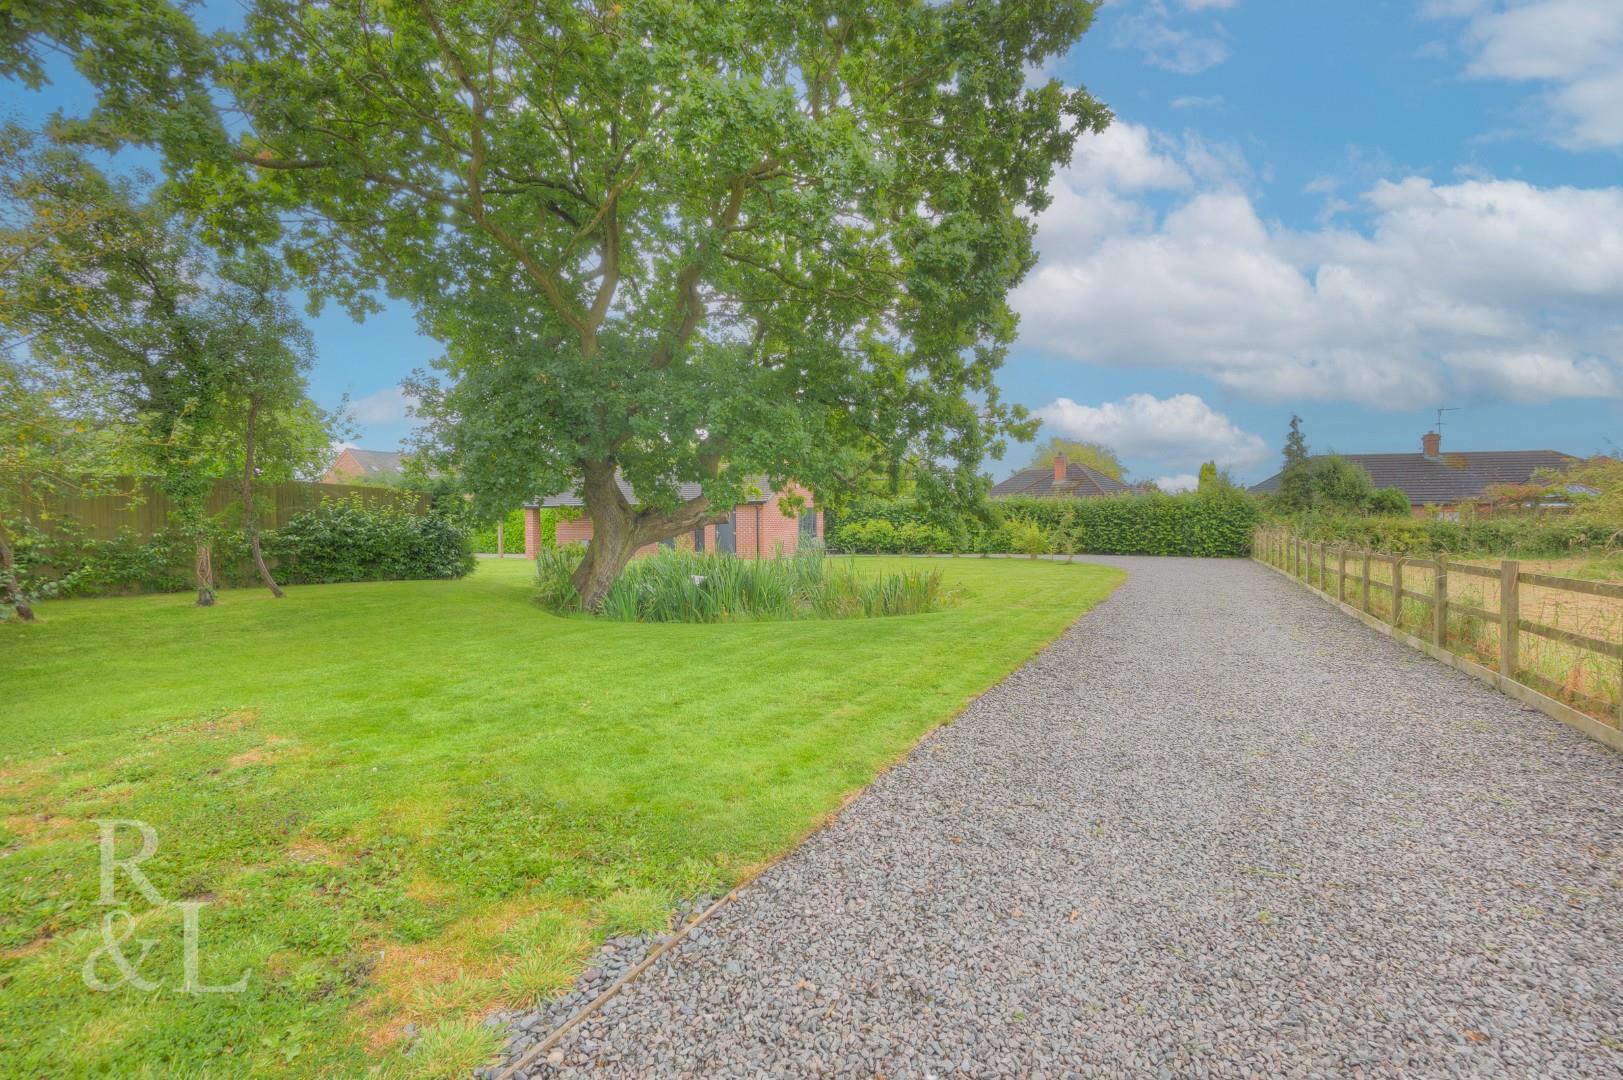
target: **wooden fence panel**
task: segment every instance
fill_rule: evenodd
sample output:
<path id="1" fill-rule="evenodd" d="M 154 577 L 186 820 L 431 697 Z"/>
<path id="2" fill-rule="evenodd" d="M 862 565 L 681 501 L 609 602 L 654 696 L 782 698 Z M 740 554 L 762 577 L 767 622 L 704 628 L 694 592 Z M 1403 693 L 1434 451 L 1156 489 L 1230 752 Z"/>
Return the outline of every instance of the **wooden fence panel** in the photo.
<path id="1" fill-rule="evenodd" d="M 114 493 L 92 497 L 60 496 L 49 498 L 26 516 L 45 532 L 76 524 L 89 539 L 112 540 L 123 529 L 143 539 L 167 529 L 172 503 L 150 485 L 133 478 L 123 478 Z M 339 500 L 357 497 L 368 506 L 398 506 L 418 515 L 427 513 L 432 502 L 427 494 L 375 486 L 290 481 L 256 487 L 256 514 L 263 529 L 282 528 L 296 513 L 316 507 L 325 499 Z M 239 483 L 222 478 L 216 481 L 205 505 L 210 516 L 233 512 L 240 502 Z"/>

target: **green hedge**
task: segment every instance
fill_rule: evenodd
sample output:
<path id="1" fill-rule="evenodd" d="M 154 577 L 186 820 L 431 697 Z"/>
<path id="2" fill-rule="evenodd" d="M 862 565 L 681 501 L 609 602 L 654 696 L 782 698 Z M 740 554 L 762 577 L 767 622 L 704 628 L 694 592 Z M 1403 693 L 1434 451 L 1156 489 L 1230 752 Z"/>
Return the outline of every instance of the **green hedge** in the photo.
<path id="1" fill-rule="evenodd" d="M 461 577 L 473 568 L 474 560 L 466 532 L 454 522 L 435 514 L 423 516 L 398 507 L 368 506 L 357 500 L 329 501 L 294 516 L 283 529 L 262 534 L 262 546 L 278 580 L 284 584 Z M 191 541 L 169 533 L 141 538 L 125 530 L 109 541 L 89 539 L 69 522 L 47 534 L 30 527 L 17 537 L 18 570 L 26 593 L 38 598 L 186 591 L 194 587 L 191 565 L 195 549 Z M 217 582 L 224 587 L 258 584 L 243 535 L 238 531 L 221 529 L 214 538 L 214 566 Z"/>
<path id="2" fill-rule="evenodd" d="M 1542 557 L 1554 557 L 1623 546 L 1623 523 L 1602 523 L 1568 516 L 1548 515 L 1497 516 L 1474 520 L 1456 521 L 1408 516 L 1356 516 L 1309 513 L 1270 520 L 1307 539 L 1329 541 L 1396 555 L 1444 553 Z"/>
<path id="3" fill-rule="evenodd" d="M 508 514 L 504 520 L 503 546 L 506 554 L 522 553 L 524 549 L 524 518 L 522 509 L 515 509 Z M 485 554 L 495 554 L 497 550 L 496 526 L 492 523 L 478 527 L 472 534 L 472 547 L 475 552 Z M 554 534 L 547 519 L 554 511 L 542 510 L 541 546 L 552 546 Z"/>
<path id="4" fill-rule="evenodd" d="M 1205 556 L 1243 556 L 1249 553 L 1251 533 L 1259 518 L 1258 502 L 1240 492 L 1209 493 L 1126 495 L 1088 499 L 1015 498 L 994 502 L 984 516 L 946 514 L 908 501 L 859 503 L 839 515 L 827 530 L 830 550 L 849 553 L 1075 553 Z"/>

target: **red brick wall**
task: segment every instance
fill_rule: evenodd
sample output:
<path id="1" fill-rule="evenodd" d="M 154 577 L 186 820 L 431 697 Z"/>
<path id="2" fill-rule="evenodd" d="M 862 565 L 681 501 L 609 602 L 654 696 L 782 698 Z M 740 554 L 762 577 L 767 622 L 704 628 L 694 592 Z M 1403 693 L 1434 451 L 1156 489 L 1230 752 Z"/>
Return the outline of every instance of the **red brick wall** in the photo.
<path id="1" fill-rule="evenodd" d="M 737 507 L 736 549 L 739 556 L 749 558 L 794 554 L 798 550 L 799 532 L 798 516 L 785 516 L 781 510 L 780 494 L 799 493 L 806 507 L 812 506 L 812 495 L 800 485 L 791 485 L 782 492 L 773 494 L 766 503 L 744 504 Z M 585 516 L 573 521 L 558 520 L 555 530 L 555 541 L 559 544 L 590 541 L 593 527 Z M 716 525 L 704 526 L 705 552 L 716 551 Z M 538 512 L 526 509 L 526 554 L 533 558 L 534 554 L 530 541 L 531 514 L 535 514 L 538 528 Z M 692 549 L 692 536 L 690 532 L 677 538 L 677 547 Z M 816 510 L 816 536 L 823 537 L 823 513 Z M 646 555 L 658 550 L 658 543 L 640 548 L 635 554 Z"/>
<path id="2" fill-rule="evenodd" d="M 525 556 L 530 559 L 537 558 L 540 546 L 540 520 L 539 507 L 524 507 L 524 546 Z"/>

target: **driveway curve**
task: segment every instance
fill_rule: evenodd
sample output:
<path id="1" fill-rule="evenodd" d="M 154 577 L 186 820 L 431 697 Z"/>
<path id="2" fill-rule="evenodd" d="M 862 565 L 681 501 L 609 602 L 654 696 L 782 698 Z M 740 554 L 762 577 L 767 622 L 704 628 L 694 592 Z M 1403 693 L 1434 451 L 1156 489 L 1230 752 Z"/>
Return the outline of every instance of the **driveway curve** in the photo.
<path id="1" fill-rule="evenodd" d="M 838 820 L 768 872 L 565 1041 L 529 1075 L 669 1077 L 822 1076 L 880 1077 L 1617 1076 L 1623 1073 L 1623 757 L 1354 621 L 1259 565 L 1234 560 L 1098 559 L 1131 571 L 1113 596 L 874 784 Z"/>

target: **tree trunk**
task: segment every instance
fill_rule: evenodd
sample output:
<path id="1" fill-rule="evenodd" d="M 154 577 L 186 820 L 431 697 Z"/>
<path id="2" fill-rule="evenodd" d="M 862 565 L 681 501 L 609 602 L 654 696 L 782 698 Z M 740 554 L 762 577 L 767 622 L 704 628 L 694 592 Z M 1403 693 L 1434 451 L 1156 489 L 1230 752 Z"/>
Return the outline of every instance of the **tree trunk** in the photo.
<path id="1" fill-rule="evenodd" d="M 636 514 L 613 483 L 613 469 L 609 467 L 609 487 L 606 491 L 600 476 L 594 477 L 595 469 L 588 469 L 588 476 L 583 488 L 583 500 L 593 531 L 584 558 L 571 577 L 585 611 L 598 611 L 606 594 L 630 560 L 639 545 L 635 537 Z"/>
<path id="2" fill-rule="evenodd" d="M 250 397 L 245 429 L 244 454 L 244 470 L 242 480 L 242 501 L 244 517 L 244 531 L 247 536 L 253 560 L 261 580 L 276 599 L 283 598 L 285 594 L 273 577 L 263 557 L 255 512 L 253 496 L 256 424 L 260 401 L 257 396 Z"/>
<path id="3" fill-rule="evenodd" d="M 36 621 L 36 617 L 22 589 L 16 572 L 14 554 L 4 527 L 0 524 L 0 594 L 6 603 L 12 607 L 21 621 L 28 622 Z"/>
<path id="4" fill-rule="evenodd" d="M 198 590 L 196 606 L 212 606 L 216 600 L 210 543 L 207 539 L 199 539 L 196 548 L 196 559 L 194 568 Z"/>
<path id="5" fill-rule="evenodd" d="M 595 612 L 638 548 L 673 537 L 718 519 L 703 495 L 688 501 L 669 513 L 649 508 L 635 508 L 626 500 L 615 480 L 616 469 L 613 461 L 583 462 L 584 480 L 580 494 L 594 531 L 585 556 L 571 578 L 585 610 Z"/>

